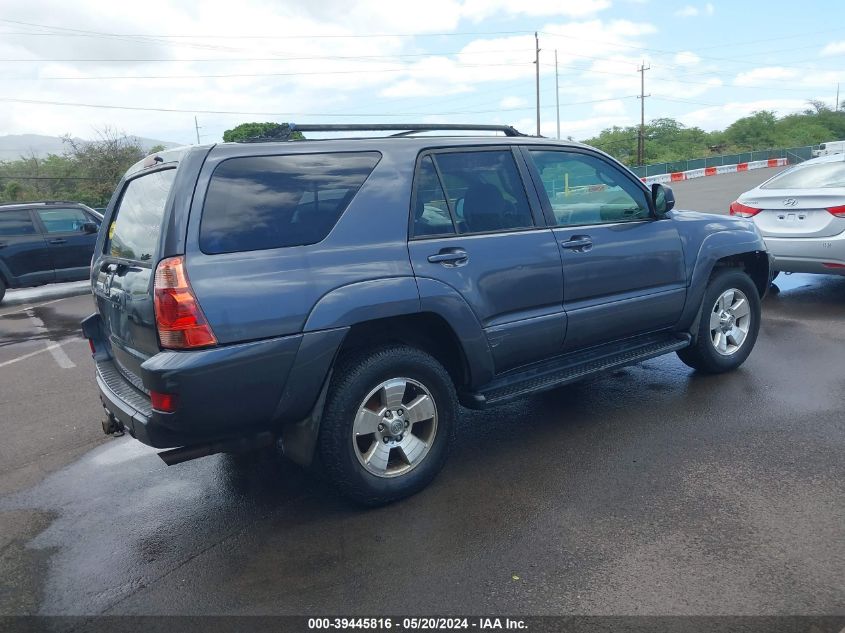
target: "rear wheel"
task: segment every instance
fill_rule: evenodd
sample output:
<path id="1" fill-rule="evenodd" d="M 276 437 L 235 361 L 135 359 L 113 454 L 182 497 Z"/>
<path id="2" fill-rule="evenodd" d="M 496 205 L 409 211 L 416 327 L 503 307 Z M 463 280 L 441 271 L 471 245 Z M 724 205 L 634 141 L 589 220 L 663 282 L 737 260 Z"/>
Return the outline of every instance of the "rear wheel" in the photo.
<path id="1" fill-rule="evenodd" d="M 320 428 L 319 447 L 321 461 L 328 478 L 343 495 L 363 505 L 380 505 L 414 494 L 426 486 L 442 468 L 454 433 L 457 401 L 451 379 L 441 364 L 428 354 L 418 349 L 401 345 L 394 345 L 350 355 L 341 361 L 335 370 Z"/>
<path id="2" fill-rule="evenodd" d="M 735 269 L 724 269 L 715 273 L 709 283 L 704 295 L 697 339 L 693 345 L 678 352 L 679 358 L 690 367 L 708 373 L 720 373 L 732 370 L 740 366 L 752 351 L 759 331 L 761 308 L 758 291 L 750 277 L 743 272 Z"/>
<path id="3" fill-rule="evenodd" d="M 0 302 L 2 302 L 5 295 L 6 289 L 6 285 L 2 277 L 0 277 Z"/>

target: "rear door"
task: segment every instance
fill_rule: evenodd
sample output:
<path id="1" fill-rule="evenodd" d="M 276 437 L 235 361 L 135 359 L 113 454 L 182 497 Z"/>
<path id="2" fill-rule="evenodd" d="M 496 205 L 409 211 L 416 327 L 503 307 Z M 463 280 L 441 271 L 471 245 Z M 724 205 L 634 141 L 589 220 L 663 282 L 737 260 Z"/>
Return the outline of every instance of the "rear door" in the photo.
<path id="1" fill-rule="evenodd" d="M 0 270 L 8 282 L 24 286 L 49 282 L 54 280 L 54 273 L 46 243 L 37 227 L 30 211 L 26 209 L 0 210 Z"/>
<path id="2" fill-rule="evenodd" d="M 163 221 L 176 171 L 175 167 L 143 172 L 125 182 L 112 216 L 108 220 L 102 253 L 98 253 L 93 263 L 94 291 L 99 311 L 115 358 L 120 368 L 137 376 L 142 362 L 159 351 L 153 297 L 153 278 Z"/>
<path id="3" fill-rule="evenodd" d="M 493 147 L 430 152 L 419 157 L 415 179 L 409 248 L 415 276 L 438 280 L 459 292 L 472 309 L 485 331 L 498 372 L 560 352 L 566 323 L 562 307 L 562 278 L 560 257 L 553 234 L 545 224 L 536 196 L 531 201 L 524 183 L 527 173 L 519 155 L 509 147 Z"/>
<path id="4" fill-rule="evenodd" d="M 97 221 L 80 208 L 48 208 L 35 210 L 47 243 L 53 267 L 56 272 L 56 281 L 83 279 L 87 278 L 93 252 L 97 237 L 97 232 L 86 232 L 86 226 Z"/>
<path id="5" fill-rule="evenodd" d="M 682 243 L 672 218 L 657 219 L 652 215 L 647 191 L 638 181 L 599 154 L 584 150 L 537 147 L 525 151 L 550 221 L 555 224 L 554 232 L 563 261 L 564 302 L 568 323 L 564 347 L 570 351 L 671 327 L 679 320 L 686 296 L 686 283 Z"/>

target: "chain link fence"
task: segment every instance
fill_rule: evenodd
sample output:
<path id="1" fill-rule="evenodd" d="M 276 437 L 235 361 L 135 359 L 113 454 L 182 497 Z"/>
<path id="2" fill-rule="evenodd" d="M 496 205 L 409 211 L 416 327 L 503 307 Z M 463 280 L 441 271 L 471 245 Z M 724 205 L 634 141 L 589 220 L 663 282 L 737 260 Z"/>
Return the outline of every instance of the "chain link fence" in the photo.
<path id="1" fill-rule="evenodd" d="M 756 161 L 774 158 L 787 158 L 790 165 L 813 158 L 812 151 L 818 146 L 803 146 L 793 148 L 764 150 L 686 160 L 667 162 L 631 168 L 637 176 L 642 177 L 681 171 Z"/>

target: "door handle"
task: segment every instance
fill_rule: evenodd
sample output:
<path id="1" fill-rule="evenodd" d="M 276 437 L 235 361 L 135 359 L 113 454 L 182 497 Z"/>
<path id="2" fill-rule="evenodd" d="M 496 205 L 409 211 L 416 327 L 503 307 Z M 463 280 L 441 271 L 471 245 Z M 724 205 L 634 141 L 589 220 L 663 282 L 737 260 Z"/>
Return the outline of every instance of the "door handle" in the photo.
<path id="1" fill-rule="evenodd" d="M 56 238 L 49 240 L 50 245 L 51 244 L 55 244 L 57 245 L 64 244 L 68 241 L 67 240 L 63 238 Z"/>
<path id="2" fill-rule="evenodd" d="M 562 248 L 575 250 L 578 252 L 584 252 L 590 250 L 593 245 L 592 239 L 588 236 L 574 236 L 566 241 L 560 243 Z"/>
<path id="3" fill-rule="evenodd" d="M 464 249 L 442 249 L 439 253 L 431 255 L 427 258 L 430 263 L 440 263 L 447 266 L 450 265 L 456 265 L 464 263 L 468 260 L 468 254 Z"/>

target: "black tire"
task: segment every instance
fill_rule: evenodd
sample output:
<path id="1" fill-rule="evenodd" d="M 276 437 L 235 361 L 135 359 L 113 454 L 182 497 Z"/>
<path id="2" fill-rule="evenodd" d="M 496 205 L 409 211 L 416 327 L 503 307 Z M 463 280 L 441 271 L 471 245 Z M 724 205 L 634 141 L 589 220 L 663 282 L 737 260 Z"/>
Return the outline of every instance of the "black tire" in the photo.
<path id="1" fill-rule="evenodd" d="M 0 302 L 2 302 L 5 295 L 6 289 L 6 285 L 2 277 L 0 277 Z"/>
<path id="2" fill-rule="evenodd" d="M 415 494 L 431 482 L 444 465 L 454 436 L 458 406 L 454 386 L 449 375 L 440 363 L 430 355 L 416 348 L 403 345 L 391 345 L 350 354 L 340 359 L 334 371 L 319 432 L 318 447 L 319 457 L 325 475 L 344 497 L 364 506 L 378 506 Z M 434 403 L 436 414 L 435 431 L 425 454 L 408 472 L 389 477 L 373 475 L 359 460 L 358 454 L 363 451 L 356 443 L 353 426 L 364 399 L 384 382 L 404 377 L 425 387 Z M 387 452 L 393 460 L 393 448 Z M 365 445 L 370 438 L 362 436 Z M 374 434 L 375 442 L 379 442 L 379 436 Z M 405 452 L 399 451 L 398 456 L 403 457 Z"/>
<path id="3" fill-rule="evenodd" d="M 752 351 L 758 335 L 761 315 L 761 302 L 757 288 L 749 276 L 739 269 L 720 269 L 715 272 L 708 283 L 702 303 L 700 321 L 695 344 L 677 352 L 680 359 L 687 365 L 701 372 L 715 374 L 734 370 L 744 362 Z M 729 289 L 739 290 L 747 297 L 750 320 L 747 333 L 742 343 L 737 350 L 729 355 L 719 353 L 711 338 L 710 319 L 711 311 L 715 312 L 717 300 Z"/>

